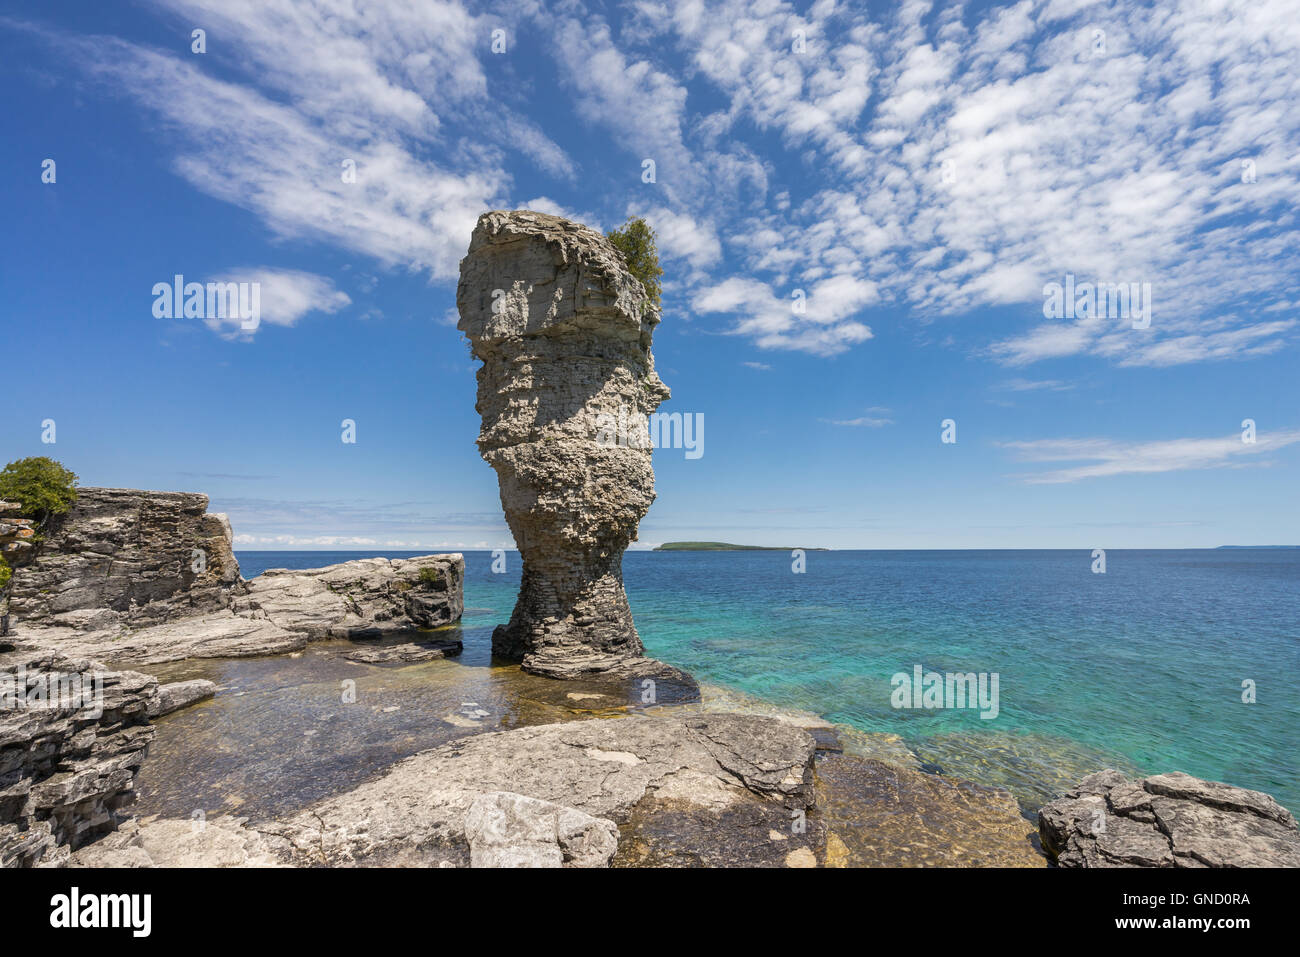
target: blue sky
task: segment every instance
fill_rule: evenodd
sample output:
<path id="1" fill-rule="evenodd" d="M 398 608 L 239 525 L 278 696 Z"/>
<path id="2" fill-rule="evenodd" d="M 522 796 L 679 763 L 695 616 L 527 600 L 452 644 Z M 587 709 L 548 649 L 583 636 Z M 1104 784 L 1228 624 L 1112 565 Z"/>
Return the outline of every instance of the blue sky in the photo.
<path id="1" fill-rule="evenodd" d="M 1295 351 L 1300 300 L 1300 22 L 1288 0 L 1147 5 L 1046 0 L 993 4 L 535 3 L 148 0 L 2 6 L 4 221 L 0 242 L 0 313 L 10 378 L 0 439 L 5 459 L 51 454 L 88 484 L 205 491 L 232 518 L 239 548 L 467 548 L 509 545 L 493 472 L 476 454 L 473 361 L 453 322 L 456 269 L 480 211 L 529 206 L 607 228 L 636 213 L 658 228 L 667 281 L 655 360 L 674 397 L 661 410 L 704 415 L 704 456 L 655 451 L 658 499 L 641 527 L 641 546 L 689 538 L 843 547 L 1163 547 L 1299 543 L 1300 396 Z M 181 273 L 187 280 L 256 279 L 263 289 L 262 323 L 251 333 L 215 320 L 154 318 L 152 287 Z M 1044 286 L 1076 281 L 1151 284 L 1149 328 L 1121 316 L 1046 318 Z M 357 422 L 357 443 L 340 441 L 342 419 Z M 940 442 L 943 419 L 957 422 L 956 444 Z M 192 30 L 205 30 L 206 53 L 193 53 Z M 1241 441 L 1245 418 L 1256 421 L 1256 442 Z M 356 162 L 356 183 L 343 183 L 343 161 Z M 56 422 L 55 444 L 41 442 L 46 419 Z"/>

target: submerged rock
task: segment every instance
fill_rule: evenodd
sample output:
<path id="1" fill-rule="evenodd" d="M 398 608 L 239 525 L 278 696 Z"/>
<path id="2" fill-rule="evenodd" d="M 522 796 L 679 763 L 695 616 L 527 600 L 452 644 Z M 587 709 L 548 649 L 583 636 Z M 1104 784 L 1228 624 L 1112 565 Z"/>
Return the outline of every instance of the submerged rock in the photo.
<path id="1" fill-rule="evenodd" d="M 353 662 L 370 664 L 393 663 L 410 663 L 442 659 L 459 655 L 463 649 L 463 643 L 459 638 L 435 637 L 428 640 L 411 642 L 385 643 L 366 645 L 342 653 L 342 657 Z"/>
<path id="2" fill-rule="evenodd" d="M 214 682 L 204 679 L 191 680 L 161 684 L 158 688 L 157 698 L 151 705 L 148 712 L 149 718 L 155 718 L 170 714 L 183 708 L 215 696 L 218 687 Z"/>
<path id="3" fill-rule="evenodd" d="M 817 796 L 820 818 L 825 828 L 824 863 L 828 866 L 912 867 L 947 866 L 1046 867 L 1048 862 L 1037 846 L 1033 825 L 1022 815 L 1013 796 L 1005 790 L 848 755 L 826 755 L 817 764 Z"/>
<path id="4" fill-rule="evenodd" d="M 1300 867 L 1300 832 L 1293 816 L 1268 795 L 1175 772 L 1135 780 L 1111 769 L 1086 776 L 1071 792 L 1041 808 L 1039 823 L 1043 843 L 1062 867 Z"/>
<path id="5" fill-rule="evenodd" d="M 493 653 L 522 663 L 523 669 L 558 678 L 625 668 L 645 653 L 632 619 L 622 581 L 622 556 L 655 496 L 646 419 L 670 394 L 654 370 L 650 337 L 661 316 L 612 244 L 598 232 L 561 218 L 528 211 L 496 212 L 481 215 L 461 266 L 457 298 L 459 324 L 482 366 L 478 372 L 479 450 L 498 475 L 502 506 L 523 561 L 520 593 L 511 620 L 493 633 Z"/>

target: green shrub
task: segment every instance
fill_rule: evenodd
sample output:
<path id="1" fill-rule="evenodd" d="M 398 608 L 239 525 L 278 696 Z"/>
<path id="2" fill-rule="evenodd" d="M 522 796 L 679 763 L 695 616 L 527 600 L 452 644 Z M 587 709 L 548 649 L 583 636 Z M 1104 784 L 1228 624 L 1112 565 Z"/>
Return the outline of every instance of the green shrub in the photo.
<path id="1" fill-rule="evenodd" d="M 0 592 L 9 584 L 12 577 L 12 570 L 8 563 L 3 556 L 0 556 Z"/>
<path id="2" fill-rule="evenodd" d="M 607 236 L 615 247 L 621 252 L 631 273 L 643 284 L 650 303 L 657 307 L 661 305 L 661 288 L 660 279 L 664 271 L 660 266 L 657 252 L 655 232 L 642 217 L 629 218 L 622 228 L 610 231 Z"/>
<path id="3" fill-rule="evenodd" d="M 17 502 L 22 506 L 23 514 L 35 520 L 38 528 L 43 528 L 52 516 L 65 514 L 76 499 L 77 476 L 57 462 L 47 457 L 30 457 L 9 463 L 0 473 L 0 500 Z"/>
<path id="4" fill-rule="evenodd" d="M 432 566 L 425 566 L 420 569 L 419 576 L 419 581 L 424 584 L 433 584 L 437 585 L 442 583 L 442 574 L 440 570 Z"/>
<path id="5" fill-rule="evenodd" d="M 56 461 L 47 457 L 29 457 L 8 463 L 0 473 L 0 498 L 21 503 L 26 514 L 33 515 L 37 513 L 64 514 L 76 499 L 75 487 L 79 477 Z"/>

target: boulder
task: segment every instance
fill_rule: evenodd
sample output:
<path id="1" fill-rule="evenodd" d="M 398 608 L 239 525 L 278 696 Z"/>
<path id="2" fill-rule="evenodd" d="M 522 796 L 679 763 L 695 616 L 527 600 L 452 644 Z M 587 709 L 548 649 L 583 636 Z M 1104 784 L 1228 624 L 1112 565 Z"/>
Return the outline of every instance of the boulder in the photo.
<path id="1" fill-rule="evenodd" d="M 1293 816 L 1267 794 L 1173 772 L 1135 780 L 1111 769 L 1086 776 L 1074 789 L 1041 809 L 1038 824 L 1044 846 L 1062 867 L 1300 867 L 1300 832 Z"/>
<path id="2" fill-rule="evenodd" d="M 214 697 L 217 691 L 217 686 L 214 682 L 204 679 L 187 680 L 159 685 L 156 701 L 152 703 L 148 713 L 151 719 L 166 715 L 204 700 Z"/>
<path id="3" fill-rule="evenodd" d="M 493 211 L 480 216 L 461 267 L 457 296 L 460 330 L 468 337 L 474 357 L 480 361 L 476 407 L 483 420 L 477 447 L 498 476 L 502 506 L 522 558 L 522 585 L 511 619 L 493 633 L 493 651 L 532 672 L 561 678 L 612 670 L 644 656 L 623 586 L 621 558 L 655 496 L 647 418 L 670 394 L 654 370 L 650 338 L 661 317 L 615 247 L 602 234 L 574 222 L 532 211 Z"/>
<path id="4" fill-rule="evenodd" d="M 608 865 L 618 847 L 618 831 L 614 822 L 554 803 L 509 792 L 498 791 L 482 794 L 475 798 L 466 812 L 463 825 L 472 867 L 525 868 L 571 866 L 576 867 L 602 867 Z"/>

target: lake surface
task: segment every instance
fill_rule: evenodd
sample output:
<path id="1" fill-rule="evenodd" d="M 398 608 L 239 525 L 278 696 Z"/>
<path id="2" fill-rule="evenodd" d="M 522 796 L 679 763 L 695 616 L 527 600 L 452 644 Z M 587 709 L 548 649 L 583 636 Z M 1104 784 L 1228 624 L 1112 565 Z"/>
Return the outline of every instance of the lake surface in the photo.
<path id="1" fill-rule="evenodd" d="M 1094 574 L 1088 551 L 808 551 L 804 573 L 795 573 L 787 552 L 628 552 L 623 569 L 636 624 L 649 653 L 688 671 L 701 681 L 867 731 L 898 734 L 929 770 L 1010 787 L 1028 810 L 1088 771 L 1105 766 L 1148 773 L 1175 770 L 1269 792 L 1295 812 L 1300 801 L 1300 550 L 1108 550 L 1105 574 Z M 467 551 L 463 657 L 438 668 L 488 669 L 491 627 L 508 619 L 518 586 L 519 555 L 507 551 L 505 574 L 493 574 L 491 553 Z M 894 674 L 922 672 L 998 674 L 998 714 L 991 721 L 972 708 L 894 708 Z M 310 552 L 239 552 L 246 578 L 272 567 L 316 567 L 374 553 Z M 1244 680 L 1256 683 L 1256 703 L 1242 702 Z M 395 558 L 420 553 L 385 552 Z"/>

